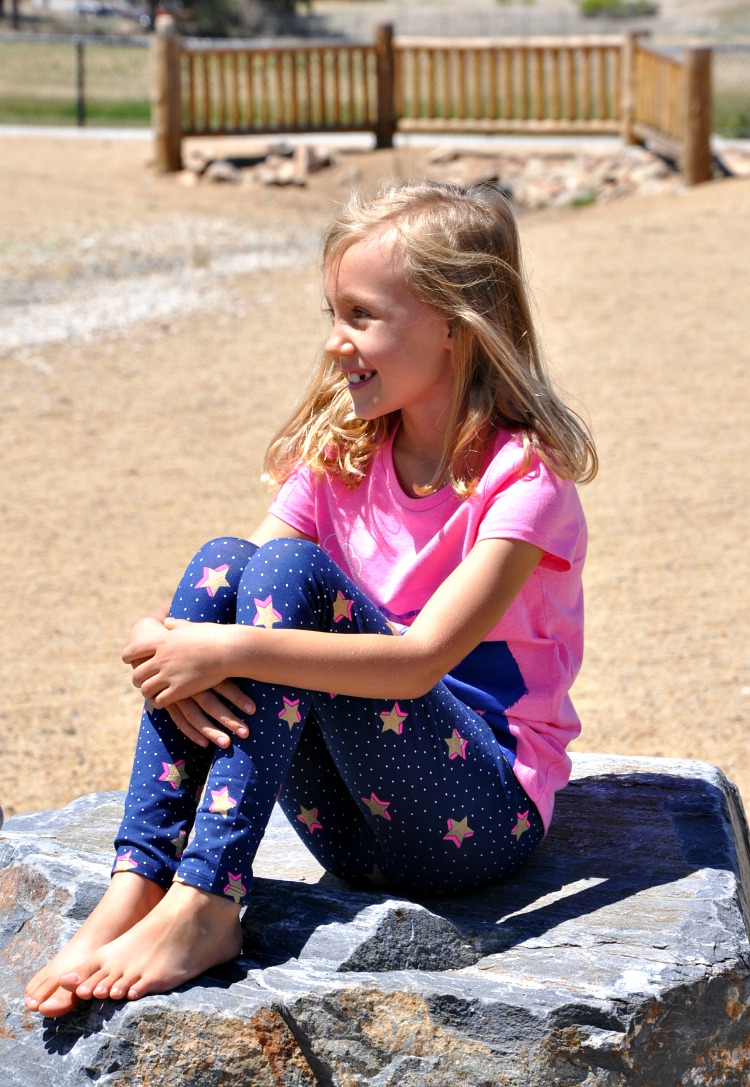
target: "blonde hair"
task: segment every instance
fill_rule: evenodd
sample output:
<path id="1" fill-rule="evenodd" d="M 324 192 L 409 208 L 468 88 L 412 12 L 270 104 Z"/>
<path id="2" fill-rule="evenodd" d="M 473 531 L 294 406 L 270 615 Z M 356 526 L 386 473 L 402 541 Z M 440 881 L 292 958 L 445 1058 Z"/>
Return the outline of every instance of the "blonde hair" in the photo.
<path id="1" fill-rule="evenodd" d="M 599 463 L 587 425 L 556 395 L 543 362 L 532 319 L 523 269 L 518 231 L 510 202 L 495 184 L 482 183 L 465 189 L 453 184 L 426 181 L 394 184 L 372 198 L 354 196 L 324 235 L 323 268 L 329 268 L 352 244 L 387 229 L 392 236 L 405 290 L 449 319 L 452 329 L 455 391 L 442 457 L 432 480 L 419 493 L 430 494 L 447 482 L 460 498 L 475 490 L 487 445 L 499 427 L 518 434 L 524 445 L 524 466 L 528 466 L 533 451 L 560 476 L 583 482 L 593 479 Z M 285 481 L 299 461 L 355 486 L 365 475 L 368 463 L 398 422 L 399 412 L 369 421 L 355 417 L 347 384 L 334 359 L 324 354 L 315 368 L 301 402 L 268 447 L 263 476 L 274 485 Z"/>

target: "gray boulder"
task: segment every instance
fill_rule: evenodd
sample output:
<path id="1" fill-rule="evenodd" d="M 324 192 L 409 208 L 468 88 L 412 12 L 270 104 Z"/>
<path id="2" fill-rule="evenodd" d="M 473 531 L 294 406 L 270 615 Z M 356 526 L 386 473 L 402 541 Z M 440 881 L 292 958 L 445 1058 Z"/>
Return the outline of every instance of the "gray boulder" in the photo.
<path id="1" fill-rule="evenodd" d="M 280 812 L 275 814 L 258 858 L 252 903 L 246 911 L 244 956 L 173 992 L 132 1003 L 92 1002 L 55 1021 L 24 1010 L 23 983 L 75 929 L 105 888 L 122 794 L 84 796 L 61 810 L 9 818 L 0 837 L 0 1087 L 219 1087 L 428 1087 L 740 1087 L 750 1082 L 750 942 L 748 938 L 750 863 L 746 823 L 737 791 L 716 768 L 703 763 L 577 755 L 571 785 L 559 796 L 555 826 L 524 872 L 489 891 L 454 899 L 409 899 L 351 889 L 321 872 Z"/>

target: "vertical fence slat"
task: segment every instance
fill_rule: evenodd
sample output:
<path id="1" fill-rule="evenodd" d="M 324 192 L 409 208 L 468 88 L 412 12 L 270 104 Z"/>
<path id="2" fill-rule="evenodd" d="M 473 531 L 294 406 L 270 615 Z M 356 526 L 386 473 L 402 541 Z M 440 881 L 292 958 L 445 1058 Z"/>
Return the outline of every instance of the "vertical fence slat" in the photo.
<path id="1" fill-rule="evenodd" d="M 531 61 L 529 48 L 525 46 L 519 51 L 521 84 L 520 89 L 520 117 L 525 120 L 530 119 L 530 103 L 531 99 L 530 72 L 530 67 Z"/>
<path id="2" fill-rule="evenodd" d="M 462 48 L 456 49 L 456 76 L 457 76 L 455 101 L 455 116 L 460 119 L 465 119 L 467 115 L 466 96 L 466 50 Z"/>
<path id="3" fill-rule="evenodd" d="M 565 118 L 571 121 L 577 119 L 578 115 L 576 88 L 576 54 L 573 48 L 567 47 L 565 51 L 566 100 L 566 109 Z"/>
<path id="4" fill-rule="evenodd" d="M 581 87 L 582 113 L 583 119 L 588 120 L 593 118 L 593 108 L 591 84 L 591 56 L 592 50 L 588 47 L 584 47 L 581 51 L 582 74 Z"/>
<path id="5" fill-rule="evenodd" d="M 240 127 L 239 64 L 239 59 L 236 51 L 231 57 L 230 71 L 231 81 L 231 111 L 232 127 L 235 131 Z"/>
<path id="6" fill-rule="evenodd" d="M 197 127 L 196 104 L 196 87 L 195 64 L 195 57 L 191 54 L 187 54 L 187 73 L 188 95 L 187 111 L 188 123 L 188 131 L 193 130 Z"/>
<path id="7" fill-rule="evenodd" d="M 435 51 L 432 49 L 428 49 L 425 56 L 426 68 L 426 103 L 427 115 L 431 117 L 435 116 L 436 108 L 436 72 Z"/>
<path id="8" fill-rule="evenodd" d="M 498 49 L 494 47 L 488 51 L 487 58 L 487 115 L 489 119 L 496 120 L 498 116 Z"/>
<path id="9" fill-rule="evenodd" d="M 348 114 L 347 123 L 352 126 L 355 123 L 358 111 L 357 102 L 355 92 L 355 81 L 356 59 L 354 50 L 350 50 L 348 54 L 348 92 L 347 96 L 348 106 Z"/>
<path id="10" fill-rule="evenodd" d="M 607 91 L 607 52 L 601 49 L 598 53 L 598 87 L 597 91 L 598 107 L 597 116 L 600 120 L 604 120 L 608 116 Z"/>
<path id="11" fill-rule="evenodd" d="M 479 49 L 472 52 L 472 60 L 470 72 L 471 86 L 472 115 L 475 119 L 482 117 L 484 112 L 484 97 L 482 93 L 482 54 Z"/>
<path id="12" fill-rule="evenodd" d="M 319 58 L 318 107 L 321 123 L 327 127 L 330 119 L 328 114 L 327 101 L 327 75 L 329 59 L 329 51 L 325 49 L 320 51 Z"/>
<path id="13" fill-rule="evenodd" d="M 509 49 L 501 49 L 502 71 L 502 119 L 508 120 L 515 115 L 514 104 L 514 92 L 513 73 L 514 53 Z"/>
<path id="14" fill-rule="evenodd" d="M 544 89 L 544 56 L 543 51 L 539 48 L 534 48 L 531 53 L 532 61 L 534 108 L 534 115 L 537 120 L 541 120 L 545 117 Z"/>

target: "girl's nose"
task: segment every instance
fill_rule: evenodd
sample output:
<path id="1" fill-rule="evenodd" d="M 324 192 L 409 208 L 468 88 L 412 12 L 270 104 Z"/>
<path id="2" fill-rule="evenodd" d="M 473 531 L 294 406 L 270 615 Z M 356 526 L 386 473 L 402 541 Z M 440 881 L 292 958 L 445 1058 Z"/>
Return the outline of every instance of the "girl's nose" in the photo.
<path id="1" fill-rule="evenodd" d="M 327 354 L 334 356 L 350 355 L 354 353 L 355 349 L 348 336 L 345 330 L 338 321 L 334 321 L 331 325 L 324 349 Z"/>

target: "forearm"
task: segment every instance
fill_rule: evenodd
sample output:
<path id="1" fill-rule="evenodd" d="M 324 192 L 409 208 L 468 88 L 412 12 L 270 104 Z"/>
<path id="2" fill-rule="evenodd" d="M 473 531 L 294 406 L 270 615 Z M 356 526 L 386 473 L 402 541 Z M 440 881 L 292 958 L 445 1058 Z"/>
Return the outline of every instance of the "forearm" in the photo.
<path id="1" fill-rule="evenodd" d="M 451 665 L 444 665 L 443 655 L 428 647 L 417 637 L 374 634 L 341 634 L 291 629 L 272 630 L 256 627 L 234 626 L 224 628 L 221 635 L 224 642 L 222 670 L 230 676 L 361 697 L 407 699 L 421 696 L 438 681 Z"/>

